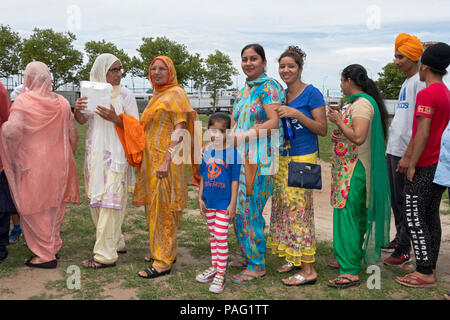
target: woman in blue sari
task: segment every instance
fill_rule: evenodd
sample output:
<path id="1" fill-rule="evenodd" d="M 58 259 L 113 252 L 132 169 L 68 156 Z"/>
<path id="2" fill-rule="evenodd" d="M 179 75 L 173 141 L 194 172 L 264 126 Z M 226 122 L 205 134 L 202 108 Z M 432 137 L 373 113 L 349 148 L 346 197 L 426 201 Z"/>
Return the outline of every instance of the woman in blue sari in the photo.
<path id="1" fill-rule="evenodd" d="M 237 98 L 233 109 L 232 124 L 236 139 L 237 149 L 244 164 L 241 168 L 236 214 L 234 225 L 239 246 L 245 260 L 232 262 L 229 266 L 234 267 L 241 266 L 247 269 L 232 277 L 232 282 L 240 284 L 247 283 L 252 280 L 265 277 L 265 259 L 266 243 L 264 235 L 265 223 L 262 213 L 266 203 L 272 192 L 272 177 L 274 173 L 273 166 L 277 157 L 282 136 L 279 132 L 281 126 L 276 108 L 284 102 L 284 91 L 277 81 L 268 77 L 265 73 L 266 61 L 264 49 L 258 43 L 245 46 L 241 53 L 241 67 L 247 78 L 246 85 L 240 92 Z"/>

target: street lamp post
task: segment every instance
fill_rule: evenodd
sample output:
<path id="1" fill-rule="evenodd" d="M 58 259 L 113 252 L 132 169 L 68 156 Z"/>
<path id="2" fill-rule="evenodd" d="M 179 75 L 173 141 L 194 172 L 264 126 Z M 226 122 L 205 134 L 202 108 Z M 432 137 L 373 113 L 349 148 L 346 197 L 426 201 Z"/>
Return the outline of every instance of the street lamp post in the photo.
<path id="1" fill-rule="evenodd" d="M 322 91 L 324 97 L 325 95 L 325 82 L 328 77 L 329 76 L 325 76 L 323 80 L 323 84 Z"/>

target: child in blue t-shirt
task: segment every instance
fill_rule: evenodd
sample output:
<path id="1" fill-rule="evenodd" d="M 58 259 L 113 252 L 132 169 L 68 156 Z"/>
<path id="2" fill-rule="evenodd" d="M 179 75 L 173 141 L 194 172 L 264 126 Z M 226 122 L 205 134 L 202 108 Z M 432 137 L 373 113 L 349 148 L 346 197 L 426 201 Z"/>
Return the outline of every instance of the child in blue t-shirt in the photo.
<path id="1" fill-rule="evenodd" d="M 204 151 L 200 168 L 199 173 L 202 177 L 200 184 L 199 195 L 199 204 L 201 213 L 207 218 L 208 227 L 210 235 L 212 265 L 213 266 L 196 276 L 197 281 L 203 283 L 213 281 L 209 289 L 213 293 L 222 293 L 225 285 L 225 277 L 228 254 L 228 248 L 227 237 L 229 221 L 236 215 L 236 202 L 239 183 L 240 167 L 240 163 L 237 151 L 233 146 L 227 146 L 226 139 L 226 132 L 231 126 L 231 121 L 230 116 L 224 113 L 215 113 L 210 118 L 208 124 L 208 129 L 211 136 L 211 145 L 207 146 Z"/>

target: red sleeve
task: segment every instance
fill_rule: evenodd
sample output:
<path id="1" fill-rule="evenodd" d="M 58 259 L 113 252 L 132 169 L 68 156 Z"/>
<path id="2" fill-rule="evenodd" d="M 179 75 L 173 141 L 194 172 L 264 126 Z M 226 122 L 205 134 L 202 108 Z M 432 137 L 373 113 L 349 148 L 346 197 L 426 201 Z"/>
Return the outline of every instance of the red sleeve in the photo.
<path id="1" fill-rule="evenodd" d="M 435 108 L 433 96 L 429 91 L 430 90 L 422 90 L 417 94 L 416 105 L 416 116 L 422 116 L 428 118 L 432 118 L 435 112 Z"/>
<path id="2" fill-rule="evenodd" d="M 10 113 L 9 106 L 9 100 L 8 93 L 6 89 L 3 85 L 4 84 L 0 83 L 0 124 L 2 124 L 8 120 L 9 114 Z"/>

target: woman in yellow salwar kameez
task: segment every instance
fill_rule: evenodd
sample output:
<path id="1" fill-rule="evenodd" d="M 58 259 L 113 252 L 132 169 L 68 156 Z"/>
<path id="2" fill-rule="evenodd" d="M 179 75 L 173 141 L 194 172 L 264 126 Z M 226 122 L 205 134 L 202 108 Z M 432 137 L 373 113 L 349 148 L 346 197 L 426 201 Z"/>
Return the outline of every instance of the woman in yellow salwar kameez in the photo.
<path id="1" fill-rule="evenodd" d="M 181 211 L 185 209 L 187 202 L 187 187 L 188 181 L 186 163 L 199 163 L 193 159 L 194 131 L 194 121 L 198 120 L 197 114 L 192 108 L 184 89 L 178 85 L 175 67 L 171 59 L 164 56 L 159 56 L 153 60 L 150 66 L 149 78 L 154 90 L 153 96 L 140 118 L 144 128 L 146 139 L 146 146 L 144 150 L 143 160 L 139 173 L 136 185 L 133 204 L 144 205 L 149 226 L 150 244 L 150 254 L 153 261 L 152 265 L 140 272 L 139 276 L 146 278 L 153 278 L 170 273 L 172 265 L 177 255 L 177 232 L 180 222 Z M 179 164 L 171 159 L 179 152 L 178 148 L 181 141 L 183 141 L 184 160 L 190 159 Z M 189 137 L 177 138 L 172 134 L 179 129 L 183 129 L 189 132 Z M 198 169 L 193 164 L 190 170 L 194 184 L 198 184 Z M 191 157 L 186 153 L 190 149 Z"/>

